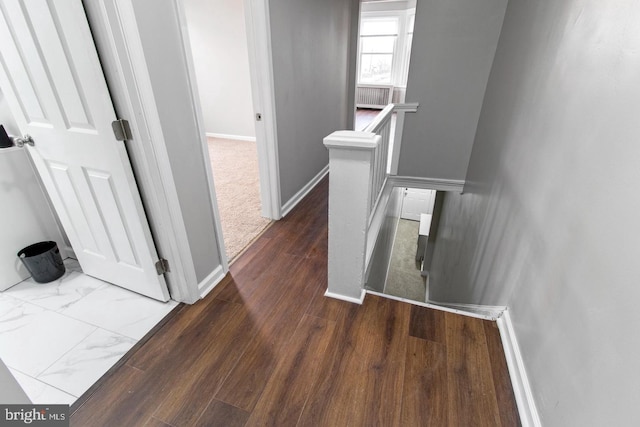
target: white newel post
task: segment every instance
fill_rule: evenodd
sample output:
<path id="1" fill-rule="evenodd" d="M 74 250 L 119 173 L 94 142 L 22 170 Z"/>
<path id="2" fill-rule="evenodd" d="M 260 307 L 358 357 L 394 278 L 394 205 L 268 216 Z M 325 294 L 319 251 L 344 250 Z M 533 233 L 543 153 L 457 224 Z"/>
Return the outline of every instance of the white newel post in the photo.
<path id="1" fill-rule="evenodd" d="M 328 238 L 328 289 L 324 295 L 362 304 L 364 292 L 366 240 L 371 202 L 371 185 L 375 152 L 381 137 L 373 133 L 352 131 L 337 131 L 324 138 L 324 144 L 329 150 L 330 166 Z"/>

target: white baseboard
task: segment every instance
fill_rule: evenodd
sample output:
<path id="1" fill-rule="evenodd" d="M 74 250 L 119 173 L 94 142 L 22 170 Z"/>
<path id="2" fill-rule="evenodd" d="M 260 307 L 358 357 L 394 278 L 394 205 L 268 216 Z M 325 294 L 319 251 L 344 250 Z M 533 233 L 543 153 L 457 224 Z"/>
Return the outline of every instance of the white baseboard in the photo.
<path id="1" fill-rule="evenodd" d="M 233 140 L 243 141 L 256 142 L 256 137 L 246 136 L 228 134 L 214 133 L 206 132 L 206 136 L 208 137 L 224 139 Z"/>
<path id="2" fill-rule="evenodd" d="M 76 260 L 77 260 L 77 257 L 73 249 L 70 245 L 64 245 L 64 247 L 60 248 L 63 256 L 63 258 L 72 258 Z"/>
<path id="3" fill-rule="evenodd" d="M 540 427 L 541 424 L 524 364 L 508 309 L 503 312 L 501 317 L 497 319 L 497 325 L 499 329 L 503 347 L 519 413 L 522 427 Z"/>
<path id="4" fill-rule="evenodd" d="M 363 302 L 367 292 L 363 288 L 360 298 L 356 298 L 343 295 L 327 291 L 324 294 L 324 296 L 336 299 L 353 303 L 360 304 L 360 306 Z"/>
<path id="5" fill-rule="evenodd" d="M 403 302 L 410 304 L 442 311 L 480 319 L 493 321 L 496 320 L 494 317 L 488 316 L 484 314 L 468 311 L 466 310 L 453 308 L 426 302 L 417 301 L 404 298 L 382 293 L 376 291 L 370 290 L 366 290 L 367 293 L 378 296 Z"/>
<path id="6" fill-rule="evenodd" d="M 328 174 L 329 170 L 329 165 L 327 165 L 314 177 L 299 191 L 288 201 L 282 206 L 281 211 L 281 217 L 286 216 L 307 194 Z"/>
<path id="7" fill-rule="evenodd" d="M 214 289 L 217 284 L 226 276 L 226 272 L 222 265 L 220 265 L 213 271 L 203 280 L 198 284 L 198 290 L 201 298 L 203 298 Z"/>
<path id="8" fill-rule="evenodd" d="M 455 191 L 462 192 L 465 184 L 465 180 L 449 180 L 430 178 L 417 177 L 397 176 L 392 175 L 387 178 L 391 185 L 395 187 L 420 188 L 447 191 Z"/>
<path id="9" fill-rule="evenodd" d="M 497 319 L 501 317 L 506 308 L 505 306 L 491 306 L 485 305 L 465 304 L 461 304 L 441 303 L 437 301 L 430 300 L 429 302 L 436 305 L 451 308 L 457 310 L 474 313 L 481 315 L 490 320 L 496 321 Z"/>

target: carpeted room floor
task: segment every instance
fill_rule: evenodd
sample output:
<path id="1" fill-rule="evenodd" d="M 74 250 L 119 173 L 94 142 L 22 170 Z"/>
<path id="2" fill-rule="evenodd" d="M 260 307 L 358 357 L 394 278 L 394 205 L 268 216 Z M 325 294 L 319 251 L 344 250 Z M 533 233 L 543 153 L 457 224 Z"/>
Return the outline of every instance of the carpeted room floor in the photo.
<path id="1" fill-rule="evenodd" d="M 426 285 L 420 271 L 416 266 L 415 259 L 419 229 L 419 222 L 404 219 L 400 219 L 394 244 L 387 278 L 384 291 L 385 294 L 392 295 L 416 301 L 426 302 Z"/>
<path id="2" fill-rule="evenodd" d="M 211 160 L 218 206 L 221 218 L 224 240 L 228 258 L 230 262 L 269 225 L 271 221 L 261 216 L 261 210 L 256 142 L 208 138 L 209 153 Z"/>

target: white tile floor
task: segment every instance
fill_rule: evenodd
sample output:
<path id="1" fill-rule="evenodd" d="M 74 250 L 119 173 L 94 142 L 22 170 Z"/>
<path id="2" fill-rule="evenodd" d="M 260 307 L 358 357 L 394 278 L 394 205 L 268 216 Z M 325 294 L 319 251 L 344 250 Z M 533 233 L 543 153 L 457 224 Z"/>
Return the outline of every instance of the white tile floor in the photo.
<path id="1" fill-rule="evenodd" d="M 178 304 L 173 301 L 162 303 L 82 274 L 79 264 L 72 260 L 66 260 L 67 271 L 61 279 L 47 284 L 38 284 L 29 279 L 5 291 L 0 293 L 0 357 L 9 368 L 32 401 L 39 404 L 71 404 L 102 376 L 110 368 L 140 339 Z"/>

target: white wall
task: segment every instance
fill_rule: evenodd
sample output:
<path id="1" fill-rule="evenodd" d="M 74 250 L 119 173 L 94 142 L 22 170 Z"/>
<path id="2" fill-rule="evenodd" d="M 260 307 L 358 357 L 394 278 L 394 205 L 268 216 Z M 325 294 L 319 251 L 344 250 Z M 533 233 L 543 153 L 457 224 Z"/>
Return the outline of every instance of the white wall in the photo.
<path id="1" fill-rule="evenodd" d="M 2 124 L 9 135 L 20 135 L 19 129 L 17 124 L 11 112 L 4 96 L 0 88 L 0 124 Z"/>
<path id="2" fill-rule="evenodd" d="M 328 164 L 328 152 L 322 142 L 324 137 L 337 130 L 350 129 L 349 119 L 353 114 L 355 70 L 352 65 L 355 58 L 354 46 L 357 39 L 357 28 L 353 28 L 353 13 L 357 16 L 359 5 L 358 0 L 271 0 L 269 4 L 275 96 L 279 166 L 282 205 L 284 205 Z"/>
<path id="3" fill-rule="evenodd" d="M 56 241 L 64 256 L 66 250 L 70 246 L 53 208 L 45 192 L 41 182 L 33 167 L 26 150 L 13 147 L 0 149 L 0 205 L 3 210 L 4 217 L 10 219 L 12 226 L 3 225 L 0 229 L 0 291 L 5 289 L 28 277 L 29 273 L 17 258 L 16 253 L 27 245 L 46 240 Z M 0 92 L 0 121 L 9 135 L 22 135 L 1 91 Z"/>
<path id="4" fill-rule="evenodd" d="M 174 0 L 136 0 L 133 4 L 158 112 L 176 186 L 182 214 L 186 228 L 190 248 L 198 282 L 202 281 L 213 271 L 221 265 L 221 256 L 218 250 L 216 233 L 209 189 L 210 178 L 204 164 L 210 160 L 204 157 L 202 149 L 202 138 L 196 122 L 196 112 L 189 83 L 189 73 L 184 55 L 178 12 L 179 3 Z"/>
<path id="5" fill-rule="evenodd" d="M 62 235 L 55 216 L 25 149 L 16 147 L 0 149 L 0 205 L 2 209 L 3 224 L 0 228 L 0 291 L 4 290 L 29 277 L 29 273 L 17 257 L 17 252 L 28 245 L 42 241 L 55 241 L 63 252 L 67 245 Z"/>
<path id="6" fill-rule="evenodd" d="M 398 175 L 455 180 L 464 180 L 487 81 L 499 36 L 507 0 L 423 0 L 417 6 L 406 96 L 406 102 L 420 102 L 419 112 L 406 115 L 399 164 Z"/>
<path id="7" fill-rule="evenodd" d="M 638 368 L 640 312 L 636 306 L 640 296 L 640 233 L 638 184 L 640 180 L 640 86 L 637 79 L 640 68 L 640 3 L 634 1 L 608 2 L 585 0 L 510 0 L 478 127 L 463 197 L 455 194 L 446 208 L 450 226 L 441 235 L 449 235 L 449 256 L 456 257 L 459 274 L 438 292 L 452 302 L 508 305 L 543 426 L 639 426 L 640 376 Z"/>
<path id="8" fill-rule="evenodd" d="M 206 132 L 247 137 L 255 137 L 254 118 L 253 112 L 243 0 L 184 0 L 187 21 Z"/>

